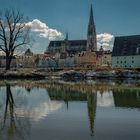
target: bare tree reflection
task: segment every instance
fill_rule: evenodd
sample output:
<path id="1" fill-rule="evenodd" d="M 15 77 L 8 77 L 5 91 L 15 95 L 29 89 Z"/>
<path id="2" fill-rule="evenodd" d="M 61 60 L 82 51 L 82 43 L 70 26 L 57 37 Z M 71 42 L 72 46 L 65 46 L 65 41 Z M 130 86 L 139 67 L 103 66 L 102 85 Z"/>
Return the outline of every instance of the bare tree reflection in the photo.
<path id="1" fill-rule="evenodd" d="M 25 137 L 25 136 L 29 135 L 29 132 L 30 124 L 28 120 L 24 120 L 22 117 L 22 119 L 17 117 L 17 116 L 15 112 L 15 104 L 13 96 L 11 91 L 11 87 L 10 84 L 6 84 L 6 102 L 4 112 L 4 117 L 1 127 L 2 125 L 0 132 L 0 138 L 1 140 L 1 135 L 2 137 L 2 139 L 11 140 L 20 139 L 24 139 Z M 2 135 L 1 134 L 2 132 Z"/>
<path id="2" fill-rule="evenodd" d="M 8 132 L 9 135 L 13 135 L 15 130 L 16 130 L 16 126 L 14 116 L 14 101 L 11 91 L 10 86 L 8 83 L 6 86 L 6 102 L 4 115 L 4 119 L 3 128 L 1 129 L 4 129 L 5 128 L 8 115 L 8 109 L 9 111 L 10 115 L 9 113 L 10 121 Z"/>

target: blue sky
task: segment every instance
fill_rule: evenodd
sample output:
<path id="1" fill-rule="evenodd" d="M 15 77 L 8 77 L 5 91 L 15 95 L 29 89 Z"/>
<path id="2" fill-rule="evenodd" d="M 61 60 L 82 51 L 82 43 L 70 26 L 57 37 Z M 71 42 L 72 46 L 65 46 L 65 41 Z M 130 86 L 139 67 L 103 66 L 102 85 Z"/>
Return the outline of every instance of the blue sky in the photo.
<path id="1" fill-rule="evenodd" d="M 31 19 L 38 19 L 45 23 L 50 27 L 55 28 L 64 33 L 68 31 L 70 35 L 70 38 L 86 38 L 87 26 L 89 15 L 89 11 L 90 5 L 92 2 L 94 9 L 94 15 L 97 31 L 97 33 L 102 33 L 106 32 L 110 33 L 114 35 L 122 35 L 139 34 L 140 32 L 139 23 L 140 25 L 140 0 L 0 0 L 1 4 L 1 8 L 13 7 L 18 8 L 27 16 Z"/>
<path id="2" fill-rule="evenodd" d="M 92 2 L 93 6 L 94 16 L 96 27 L 97 33 L 99 34 L 104 33 L 108 33 L 115 36 L 140 34 L 140 0 L 0 0 L 0 9 L 9 8 L 14 8 L 18 9 L 26 15 L 24 16 L 28 16 L 30 20 L 37 19 L 44 23 L 51 28 L 56 29 L 64 34 L 68 31 L 69 33 L 69 38 L 72 39 L 86 39 L 88 21 L 89 19 L 89 15 L 90 5 Z"/>

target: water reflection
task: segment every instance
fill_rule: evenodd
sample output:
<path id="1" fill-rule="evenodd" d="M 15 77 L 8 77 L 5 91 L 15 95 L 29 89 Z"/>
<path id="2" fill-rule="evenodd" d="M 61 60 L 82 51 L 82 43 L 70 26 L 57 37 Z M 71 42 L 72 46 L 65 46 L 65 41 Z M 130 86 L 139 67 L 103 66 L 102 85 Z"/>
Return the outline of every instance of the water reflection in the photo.
<path id="1" fill-rule="evenodd" d="M 113 107 L 114 106 L 114 102 L 113 91 L 111 90 L 106 90 L 104 91 L 97 91 L 97 106 L 104 107 Z"/>
<path id="2" fill-rule="evenodd" d="M 92 86 L 81 84 L 83 85 L 64 85 L 59 84 L 58 86 L 56 85 L 51 85 L 51 86 L 47 88 L 49 96 L 50 96 L 51 100 L 58 100 L 65 101 L 68 109 L 68 105 L 69 101 L 87 101 L 87 105 L 88 115 L 89 121 L 90 133 L 92 137 L 95 135 L 94 132 L 94 125 L 96 118 L 96 113 L 97 107 L 109 108 L 112 107 L 127 107 L 128 109 L 132 107 L 136 108 L 140 108 L 140 89 L 134 86 L 131 90 L 128 86 L 124 87 L 112 87 L 112 84 L 110 85 L 101 86 L 97 85 L 92 87 Z"/>
<path id="3" fill-rule="evenodd" d="M 95 90 L 91 90 L 93 91 L 85 94 L 85 90 L 84 88 L 79 90 L 80 89 L 75 90 L 70 86 L 71 87 L 67 86 L 69 87 L 63 85 L 59 85 L 58 88 L 55 84 L 55 86 L 51 86 L 47 89 L 48 91 L 49 97 L 50 95 L 51 100 L 57 100 L 64 101 L 66 102 L 67 110 L 69 109 L 68 107 L 69 101 L 87 101 L 87 106 L 89 121 L 89 123 L 91 134 L 92 137 L 94 133 L 94 123 L 96 111 L 97 94 L 97 91 Z"/>
<path id="4" fill-rule="evenodd" d="M 117 107 L 121 107 L 134 108 L 140 108 L 140 90 L 136 89 L 130 90 L 132 89 L 114 89 L 113 92 L 114 100 L 116 108 Z"/>
<path id="5" fill-rule="evenodd" d="M 53 83 L 39 83 L 27 84 L 24 82 L 22 83 L 18 83 L 14 85 L 6 84 L 0 87 L 0 139 L 5 140 L 11 140 L 26 139 L 24 140 L 33 139 L 38 139 L 32 136 L 37 132 L 38 128 L 35 129 L 34 123 L 35 124 L 37 123 L 39 128 L 43 127 L 45 132 L 45 137 L 53 139 L 54 138 L 48 136 L 51 132 L 49 130 L 52 130 L 52 126 L 53 127 L 57 128 L 57 121 L 54 125 L 54 118 L 59 121 L 59 117 L 63 118 L 62 125 L 64 120 L 65 123 L 70 120 L 73 122 L 78 121 L 75 114 L 70 114 L 69 104 L 71 107 L 74 102 L 73 110 L 74 109 L 81 114 L 78 115 L 84 116 L 81 125 L 83 124 L 83 130 L 80 127 L 79 130 L 85 132 L 86 139 L 92 139 L 98 136 L 96 123 L 98 123 L 98 116 L 101 107 L 104 111 L 106 107 L 112 111 L 112 107 L 113 108 L 117 109 L 118 107 L 122 109 L 130 108 L 134 110 L 136 109 L 139 110 L 140 106 L 140 90 L 137 86 L 130 89 L 128 86 L 123 87 L 104 85 L 105 84 L 100 85 L 83 83 L 73 84 L 57 83 L 59 84 Z M 74 127 L 69 123 L 67 124 L 70 126 L 64 125 L 62 131 L 70 127 Z M 85 137 L 80 137 L 80 133 L 76 133 L 77 137 L 81 140 Z M 81 103 L 83 107 L 85 104 L 87 108 L 80 109 Z M 45 122 L 50 122 L 50 125 L 44 125 Z M 53 116 L 53 119 L 49 118 L 49 116 Z M 88 132 L 86 129 L 86 126 L 88 126 Z M 68 138 L 73 139 L 71 135 Z M 38 135 L 42 134 L 38 132 Z M 67 120 L 66 116 L 69 118 Z M 48 134 L 46 133 L 48 129 Z M 63 134 L 65 139 L 65 134 Z M 60 139 L 63 140 L 63 137 Z M 57 119 L 57 115 L 59 116 Z M 87 131 L 83 131 L 84 129 Z"/>
<path id="6" fill-rule="evenodd" d="M 26 86 L 24 88 L 16 85 L 5 84 L 5 86 L 1 87 L 0 90 L 0 139 L 5 140 L 14 140 L 25 139 L 29 139 L 30 135 L 31 127 L 31 123 L 34 121 L 38 121 L 47 116 L 49 113 L 59 109 L 62 105 L 63 104 L 57 101 L 51 101 L 47 94 L 46 89 L 41 89 L 31 88 L 30 93 Z"/>
<path id="7" fill-rule="evenodd" d="M 14 101 L 10 86 L 10 84 L 7 84 L 6 87 L 6 101 L 5 110 L 4 117 L 3 128 L 5 128 L 7 118 L 8 108 L 10 113 L 10 115 L 9 113 L 10 117 L 10 128 L 14 128 L 15 129 L 16 128 L 14 114 Z"/>
<path id="8" fill-rule="evenodd" d="M 95 135 L 94 134 L 94 124 L 96 113 L 96 107 L 97 97 L 97 93 L 95 92 L 94 94 L 92 93 L 87 94 L 87 102 L 88 110 L 89 122 L 90 126 L 91 136 Z"/>
<path id="9" fill-rule="evenodd" d="M 14 107 L 14 101 L 13 96 L 11 92 L 11 89 L 9 84 L 7 84 L 6 87 L 6 102 L 4 114 L 4 117 L 2 125 L 2 130 L 7 129 L 8 137 L 12 137 L 13 136 L 15 131 L 16 131 L 16 124 L 15 120 Z M 9 121 L 8 118 L 8 111 L 9 113 Z M 6 128 L 6 125 L 8 125 L 8 128 Z M 5 124 L 8 123 L 10 124 Z"/>
<path id="10" fill-rule="evenodd" d="M 19 139 L 23 139 L 27 136 L 28 136 L 30 125 L 30 124 L 28 120 L 18 118 L 17 113 L 16 115 L 15 107 L 16 105 L 14 100 L 13 95 L 11 91 L 11 88 L 10 84 L 6 84 L 5 87 L 6 87 L 5 90 L 5 106 L 4 104 L 2 109 L 1 107 L 2 112 L 1 110 L 2 115 L 0 119 L 0 126 L 1 124 L 0 133 L 0 139 L 10 140 L 15 139 L 15 140 L 21 138 Z"/>

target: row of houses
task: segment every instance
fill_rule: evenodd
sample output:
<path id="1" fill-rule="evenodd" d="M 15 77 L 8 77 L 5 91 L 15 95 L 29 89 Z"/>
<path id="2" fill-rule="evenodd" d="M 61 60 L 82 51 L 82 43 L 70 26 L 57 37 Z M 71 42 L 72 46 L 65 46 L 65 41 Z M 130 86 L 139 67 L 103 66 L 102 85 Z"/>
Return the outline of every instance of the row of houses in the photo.
<path id="1" fill-rule="evenodd" d="M 69 68 L 73 67 L 86 68 L 108 67 L 117 68 L 129 68 L 139 69 L 140 67 L 140 35 L 136 35 L 132 36 L 126 36 L 116 37 L 115 40 L 114 44 L 113 51 L 106 51 L 101 47 L 99 51 L 82 51 L 75 54 L 70 53 L 70 54 L 64 51 L 56 52 L 53 56 L 51 53 L 47 52 L 43 54 L 33 54 L 30 49 L 27 49 L 23 55 L 17 57 L 13 56 L 11 64 L 11 67 L 28 67 L 53 68 L 65 68 L 69 67 Z M 4 56 L 0 56 L 0 67 L 5 67 L 6 65 L 6 57 Z"/>
<path id="2" fill-rule="evenodd" d="M 57 53 L 54 55 L 48 53 L 40 54 L 33 54 L 30 49 L 27 49 L 23 55 L 19 56 L 13 56 L 11 64 L 11 67 L 18 67 L 31 68 L 35 67 L 44 68 L 57 68 L 61 69 L 66 68 L 72 68 L 76 67 L 81 68 L 94 68 L 100 66 L 111 66 L 111 52 L 109 51 L 105 51 L 101 50 L 97 52 L 85 51 L 80 52 L 74 55 L 74 54 L 69 55 L 69 54 L 63 52 L 61 53 Z M 0 67 L 5 67 L 6 65 L 6 57 L 4 56 L 0 56 Z"/>

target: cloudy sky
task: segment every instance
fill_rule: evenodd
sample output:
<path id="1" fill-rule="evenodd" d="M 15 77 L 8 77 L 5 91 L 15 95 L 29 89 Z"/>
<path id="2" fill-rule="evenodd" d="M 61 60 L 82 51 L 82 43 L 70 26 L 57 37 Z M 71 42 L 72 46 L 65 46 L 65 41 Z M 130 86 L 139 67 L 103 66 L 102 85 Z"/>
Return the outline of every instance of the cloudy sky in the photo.
<path id="1" fill-rule="evenodd" d="M 29 23 L 26 23 L 31 25 L 32 30 L 31 34 L 33 42 L 32 45 L 33 50 L 37 52 L 43 52 L 46 47 L 47 47 L 49 40 L 56 39 L 62 39 L 67 31 L 69 32 L 69 39 L 86 39 L 88 21 L 89 19 L 89 12 L 90 4 L 93 3 L 94 16 L 98 38 L 98 47 L 102 44 L 108 49 L 108 48 L 112 47 L 113 40 L 114 36 L 140 34 L 139 22 L 140 24 L 140 10 L 139 6 L 140 4 L 140 0 L 0 0 L 0 9 L 9 8 L 20 9 L 20 11 L 24 13 L 24 15 L 29 17 Z"/>

